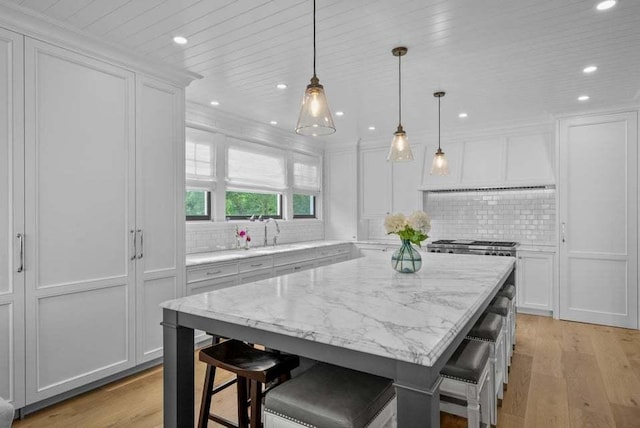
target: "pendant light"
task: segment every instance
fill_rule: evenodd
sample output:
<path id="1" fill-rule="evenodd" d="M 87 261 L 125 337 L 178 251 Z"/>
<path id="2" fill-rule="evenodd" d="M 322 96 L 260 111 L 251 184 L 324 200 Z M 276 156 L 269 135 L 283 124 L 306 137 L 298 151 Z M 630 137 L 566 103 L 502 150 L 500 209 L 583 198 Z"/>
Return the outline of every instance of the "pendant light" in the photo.
<path id="1" fill-rule="evenodd" d="M 320 84 L 316 74 L 316 2 L 313 0 L 313 75 L 308 86 L 306 88 L 296 128 L 296 133 L 309 136 L 321 136 L 331 134 L 335 132 L 335 128 L 327 100 L 324 91 L 323 85 Z"/>
<path id="2" fill-rule="evenodd" d="M 402 103 L 401 98 L 402 94 L 401 85 L 401 57 L 405 55 L 408 49 L 405 47 L 397 47 L 392 50 L 392 54 L 398 58 L 399 80 L 399 121 L 398 126 L 393 138 L 387 160 L 396 161 L 409 161 L 413 160 L 413 156 L 407 136 L 401 124 L 401 111 Z"/>
<path id="3" fill-rule="evenodd" d="M 444 91 L 434 92 L 434 97 L 438 98 L 438 148 L 434 156 L 430 173 L 432 175 L 449 175 L 448 162 L 444 153 L 441 149 L 440 144 L 440 112 L 441 114 L 440 102 L 441 98 L 445 95 Z"/>

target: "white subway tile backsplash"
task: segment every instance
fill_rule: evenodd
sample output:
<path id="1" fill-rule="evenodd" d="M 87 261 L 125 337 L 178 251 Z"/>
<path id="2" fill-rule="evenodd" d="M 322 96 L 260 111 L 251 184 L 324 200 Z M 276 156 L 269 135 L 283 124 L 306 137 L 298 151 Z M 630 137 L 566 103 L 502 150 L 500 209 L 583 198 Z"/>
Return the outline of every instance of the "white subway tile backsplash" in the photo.
<path id="1" fill-rule="evenodd" d="M 556 240 L 555 222 L 556 218 L 555 189 L 520 189 L 518 190 L 491 190 L 460 192 L 425 193 L 424 208 L 432 218 L 432 228 L 429 241 L 441 239 L 511 240 L 526 244 L 554 244 Z"/>
<path id="2" fill-rule="evenodd" d="M 251 240 L 251 247 L 259 247 L 264 245 L 264 223 L 258 222 L 241 221 L 237 222 L 188 222 L 186 226 L 186 254 L 226 250 L 236 248 L 236 241 L 235 234 L 236 226 L 241 229 L 248 230 Z M 293 221 L 279 221 L 280 232 L 277 238 L 278 244 L 284 244 L 305 241 L 320 240 L 324 239 L 324 223 L 320 220 L 295 220 Z M 272 240 L 276 230 L 274 223 L 267 223 L 268 245 L 272 245 Z"/>

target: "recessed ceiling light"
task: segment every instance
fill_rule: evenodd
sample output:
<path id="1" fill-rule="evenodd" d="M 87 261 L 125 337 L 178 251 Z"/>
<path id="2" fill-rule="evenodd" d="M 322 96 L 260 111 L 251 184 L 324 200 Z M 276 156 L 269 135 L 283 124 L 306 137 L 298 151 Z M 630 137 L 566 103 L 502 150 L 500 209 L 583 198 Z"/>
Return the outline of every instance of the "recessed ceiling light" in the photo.
<path id="1" fill-rule="evenodd" d="M 370 126 L 369 125 L 368 130 L 372 131 L 376 129 L 375 126 Z"/>
<path id="2" fill-rule="evenodd" d="M 278 123 L 277 121 L 273 120 L 269 122 L 271 123 L 269 124 L 273 125 L 277 125 Z"/>
<path id="3" fill-rule="evenodd" d="M 183 45 L 187 44 L 188 40 L 184 37 L 180 36 L 177 36 L 173 38 L 173 40 L 176 44 Z"/>
<path id="4" fill-rule="evenodd" d="M 218 101 L 214 100 L 209 103 L 213 106 L 218 106 L 220 103 Z"/>
<path id="5" fill-rule="evenodd" d="M 591 98 L 587 95 L 582 95 L 577 98 L 579 102 L 580 101 L 586 101 L 590 99 Z"/>
<path id="6" fill-rule="evenodd" d="M 279 83 L 275 86 L 279 89 L 286 89 L 288 87 L 287 84 L 283 83 Z"/>
<path id="7" fill-rule="evenodd" d="M 468 116 L 468 114 L 464 112 L 463 112 L 459 114 L 459 118 L 467 118 Z"/>
<path id="8" fill-rule="evenodd" d="M 594 65 L 591 65 L 584 68 L 583 71 L 585 74 L 589 74 L 594 72 L 597 71 L 598 67 Z"/>
<path id="9" fill-rule="evenodd" d="M 596 7 L 598 11 L 602 11 L 607 10 L 613 7 L 617 4 L 617 0 L 606 0 L 599 2 Z"/>
<path id="10" fill-rule="evenodd" d="M 336 111 L 336 116 L 343 116 L 344 114 L 344 112 L 340 111 Z"/>

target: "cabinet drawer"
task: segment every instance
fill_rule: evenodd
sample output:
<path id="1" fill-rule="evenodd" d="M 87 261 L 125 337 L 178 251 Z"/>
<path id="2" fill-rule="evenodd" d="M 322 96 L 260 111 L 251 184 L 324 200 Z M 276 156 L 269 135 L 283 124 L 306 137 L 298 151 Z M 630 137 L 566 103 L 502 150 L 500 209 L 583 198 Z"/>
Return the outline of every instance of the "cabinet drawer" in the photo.
<path id="1" fill-rule="evenodd" d="M 284 275 L 299 272 L 305 270 L 311 269 L 315 267 L 315 260 L 308 260 L 310 261 L 301 262 L 282 266 L 274 268 L 275 277 L 276 276 Z"/>
<path id="2" fill-rule="evenodd" d="M 241 273 L 248 272 L 256 270 L 269 269 L 273 267 L 273 259 L 272 255 L 267 257 L 257 257 L 242 261 L 239 264 L 239 272 Z"/>
<path id="3" fill-rule="evenodd" d="M 238 273 L 238 263 L 228 263 L 226 264 L 220 264 L 206 265 L 205 267 L 191 268 L 187 269 L 187 283 L 203 281 L 221 277 Z"/>
<path id="4" fill-rule="evenodd" d="M 338 246 L 333 246 L 321 248 L 317 248 L 317 258 L 331 257 L 339 255 L 346 255 L 351 253 L 351 245 L 336 245 Z"/>
<path id="5" fill-rule="evenodd" d="M 281 254 L 274 256 L 274 266 L 279 266 L 292 264 L 315 259 L 316 257 L 316 249 L 306 250 L 294 251 Z"/>
<path id="6" fill-rule="evenodd" d="M 188 285 L 187 294 L 188 295 L 198 294 L 221 289 L 226 288 L 237 285 L 237 276 L 234 275 L 230 277 L 224 278 L 220 278 L 211 280 L 201 281 Z"/>

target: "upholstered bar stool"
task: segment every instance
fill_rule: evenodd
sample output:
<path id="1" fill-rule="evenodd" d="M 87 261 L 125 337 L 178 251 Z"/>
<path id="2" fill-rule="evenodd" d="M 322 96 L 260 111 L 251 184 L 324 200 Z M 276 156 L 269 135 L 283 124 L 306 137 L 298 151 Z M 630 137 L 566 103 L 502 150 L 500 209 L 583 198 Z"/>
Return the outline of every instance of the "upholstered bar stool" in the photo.
<path id="1" fill-rule="evenodd" d="M 199 428 L 207 427 L 208 421 L 212 420 L 227 427 L 254 428 L 260 428 L 262 421 L 262 408 L 263 386 L 274 381 L 283 382 L 291 377 L 291 371 L 299 365 L 299 357 L 292 355 L 278 353 L 256 349 L 246 343 L 235 340 L 228 340 L 202 349 L 199 353 L 199 359 L 207 364 L 207 367 L 198 424 Z M 215 367 L 231 372 L 237 375 L 237 397 L 238 425 L 210 412 L 211 399 L 214 394 L 228 387 L 233 381 L 214 387 Z M 250 409 L 250 419 L 246 417 Z M 251 400 L 246 400 L 249 395 Z"/>
<path id="2" fill-rule="evenodd" d="M 315 427 L 368 428 L 378 428 L 394 426 L 396 409 L 395 400 L 395 391 L 391 380 L 377 376 L 323 363 L 318 363 L 300 375 L 272 389 L 265 397 L 265 428 L 311 428 Z"/>
<path id="3" fill-rule="evenodd" d="M 478 320 L 467 335 L 467 339 L 485 342 L 489 344 L 490 348 L 490 356 L 491 382 L 490 387 L 492 400 L 490 410 L 491 424 L 495 425 L 497 422 L 497 400 L 503 398 L 503 384 L 508 373 L 508 367 L 506 363 L 506 343 L 505 339 L 506 333 L 505 329 L 506 325 L 502 316 L 494 313 L 485 312 Z"/>
<path id="4" fill-rule="evenodd" d="M 14 408 L 12 404 L 0 397 L 0 428 L 10 428 L 14 417 Z"/>
<path id="5" fill-rule="evenodd" d="M 469 428 L 479 428 L 481 422 L 488 426 L 490 419 L 491 408 L 493 404 L 490 385 L 492 381 L 489 361 L 490 349 L 489 343 L 465 339 L 456 350 L 440 373 L 443 378 L 440 387 L 440 410 L 467 418 Z M 466 402 L 466 407 L 459 402 Z"/>
<path id="6" fill-rule="evenodd" d="M 510 302 L 510 309 L 509 314 L 510 320 L 511 342 L 512 348 L 515 348 L 516 340 L 516 289 L 515 285 L 511 284 L 507 284 L 502 287 L 502 289 L 498 292 L 498 296 L 502 296 L 508 298 Z"/>
<path id="7" fill-rule="evenodd" d="M 509 309 L 511 304 L 510 300 L 506 297 L 502 296 L 496 296 L 489 306 L 485 312 L 489 312 L 498 314 L 504 317 L 506 334 L 505 341 L 507 345 L 507 352 L 506 356 L 509 367 L 511 363 L 511 357 L 513 352 L 512 339 L 513 335 L 511 331 L 511 326 L 509 322 Z"/>

